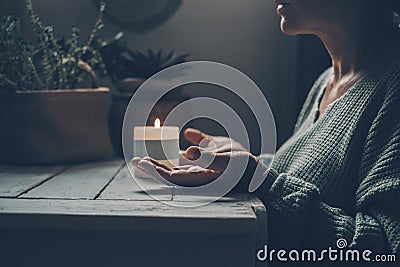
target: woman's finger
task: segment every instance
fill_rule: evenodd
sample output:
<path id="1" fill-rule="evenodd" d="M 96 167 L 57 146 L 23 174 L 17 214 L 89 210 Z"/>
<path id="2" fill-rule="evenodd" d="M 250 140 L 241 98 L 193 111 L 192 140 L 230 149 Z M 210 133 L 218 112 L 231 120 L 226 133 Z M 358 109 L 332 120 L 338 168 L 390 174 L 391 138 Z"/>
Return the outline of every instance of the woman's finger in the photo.
<path id="1" fill-rule="evenodd" d="M 199 147 L 193 146 L 191 146 L 186 150 L 185 155 L 188 160 L 190 160 L 193 165 L 197 165 L 203 167 L 203 168 L 207 168 L 219 171 L 223 171 L 226 167 L 228 163 L 231 156 L 231 152 L 221 153 L 217 153 L 205 150 L 205 149 Z"/>
<path id="2" fill-rule="evenodd" d="M 147 174 L 163 183 L 166 183 L 166 179 L 168 181 L 167 177 L 168 178 L 171 172 L 171 171 L 164 168 L 156 165 L 151 162 L 152 161 L 146 160 L 140 160 L 137 166 L 138 168 Z M 168 184 L 171 185 L 173 184 Z"/>
<path id="3" fill-rule="evenodd" d="M 148 159 L 143 159 L 138 162 L 137 167 L 149 175 L 164 183 L 169 185 L 190 186 L 188 187 L 200 186 L 211 182 L 218 178 L 218 177 L 221 174 L 217 171 L 202 168 L 201 170 L 198 166 L 183 166 L 183 168 L 178 167 L 171 170 L 166 169 L 162 167 L 158 166 Z"/>
<path id="4" fill-rule="evenodd" d="M 179 164 L 180 166 L 185 165 L 191 165 L 192 162 L 188 159 L 186 157 L 186 151 L 182 151 L 182 149 L 179 154 Z"/>
<path id="5" fill-rule="evenodd" d="M 147 160 L 154 164 L 154 165 L 162 168 L 169 171 L 171 168 L 168 166 L 150 157 L 146 157 L 144 158 L 143 159 L 143 160 Z"/>
<path id="6" fill-rule="evenodd" d="M 137 167 L 138 164 L 141 159 L 142 161 L 142 158 L 138 157 L 133 157 L 135 158 L 131 159 L 131 164 L 136 167 Z"/>
<path id="7" fill-rule="evenodd" d="M 199 130 L 193 128 L 189 128 L 184 131 L 184 137 L 190 142 L 195 145 L 199 145 L 200 141 L 207 138 L 210 138 L 210 136 L 204 133 Z"/>
<path id="8" fill-rule="evenodd" d="M 182 186 L 189 187 L 201 186 L 209 183 L 215 180 L 219 177 L 220 173 L 216 171 L 209 169 L 205 169 L 193 171 L 191 171 L 187 169 L 178 169 L 176 170 L 172 170 L 169 176 L 169 177 L 164 178 L 167 180 L 172 183 L 176 185 Z"/>

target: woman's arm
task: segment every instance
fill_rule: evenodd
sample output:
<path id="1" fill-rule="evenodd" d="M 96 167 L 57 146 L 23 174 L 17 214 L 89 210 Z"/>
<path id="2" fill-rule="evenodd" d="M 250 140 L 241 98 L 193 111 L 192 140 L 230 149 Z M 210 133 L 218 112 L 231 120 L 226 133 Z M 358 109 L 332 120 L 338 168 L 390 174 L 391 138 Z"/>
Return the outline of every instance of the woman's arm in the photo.
<path id="1" fill-rule="evenodd" d="M 376 253 L 380 252 L 395 253 L 399 250 L 400 230 L 400 224 L 399 207 L 394 207 L 393 203 L 397 203 L 400 198 L 400 184 L 387 188 L 387 192 L 383 193 L 371 204 L 357 209 L 355 214 L 348 214 L 343 210 L 329 205 L 322 201 L 318 188 L 314 185 L 297 178 L 283 174 L 279 175 L 270 170 L 267 180 L 273 181 L 268 191 L 261 187 L 255 192 L 267 206 L 269 225 L 269 234 L 270 246 L 278 248 L 297 247 L 322 248 L 335 247 L 337 239 L 342 238 L 347 240 L 349 247 L 369 249 Z M 360 206 L 358 198 L 355 205 Z M 266 180 L 265 184 L 271 184 Z"/>

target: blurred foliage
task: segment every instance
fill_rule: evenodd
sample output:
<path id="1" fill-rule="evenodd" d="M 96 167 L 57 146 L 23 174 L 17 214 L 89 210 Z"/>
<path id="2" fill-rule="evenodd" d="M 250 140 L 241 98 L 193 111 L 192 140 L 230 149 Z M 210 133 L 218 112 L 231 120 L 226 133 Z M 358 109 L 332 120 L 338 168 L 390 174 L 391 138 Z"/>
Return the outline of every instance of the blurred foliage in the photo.
<path id="1" fill-rule="evenodd" d="M 74 24 L 71 29 L 72 33 L 69 39 L 55 34 L 52 25 L 43 25 L 33 7 L 32 0 L 28 0 L 26 5 L 30 16 L 32 29 L 37 41 L 33 43 L 26 40 L 24 35 L 21 31 L 21 26 L 20 19 L 12 16 L 3 17 L 0 21 L 0 89 L 9 91 L 24 90 L 41 90 L 64 89 L 76 88 L 84 76 L 90 75 L 94 82 L 95 87 L 97 78 L 95 72 L 101 75 L 105 75 L 105 66 L 102 59 L 100 51 L 102 43 L 97 33 L 103 28 L 103 16 L 105 9 L 105 1 L 102 1 L 99 10 L 99 15 L 95 24 L 91 32 L 86 40 L 83 44 L 79 44 L 80 31 Z"/>
<path id="2" fill-rule="evenodd" d="M 107 73 L 114 82 L 127 78 L 134 78 L 147 79 L 156 73 L 171 66 L 181 63 L 186 62 L 189 54 L 176 55 L 175 50 L 172 50 L 166 53 L 161 49 L 154 51 L 150 49 L 146 52 L 143 52 L 136 50 L 129 49 L 125 41 L 123 39 L 124 35 L 121 31 L 110 41 L 102 43 L 102 47 L 101 51 L 102 57 L 106 66 Z"/>

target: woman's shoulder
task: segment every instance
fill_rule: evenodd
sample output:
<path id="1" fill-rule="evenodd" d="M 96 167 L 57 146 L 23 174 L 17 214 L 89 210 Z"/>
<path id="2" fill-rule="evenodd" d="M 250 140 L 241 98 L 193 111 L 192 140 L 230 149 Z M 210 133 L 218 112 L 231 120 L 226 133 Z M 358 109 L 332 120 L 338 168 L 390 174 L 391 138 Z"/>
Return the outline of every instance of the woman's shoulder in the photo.
<path id="1" fill-rule="evenodd" d="M 388 82 L 389 87 L 390 90 L 394 90 L 399 91 L 400 89 L 400 58 L 394 62 L 391 66 L 390 65 L 386 74 Z"/>
<path id="2" fill-rule="evenodd" d="M 386 85 L 387 91 L 398 90 L 400 90 L 399 86 L 400 82 L 400 58 L 397 58 L 385 64 L 382 64 L 378 66 L 374 69 L 368 72 L 366 75 L 369 79 L 365 79 L 365 82 L 376 83 L 382 83 L 382 82 Z"/>
<path id="3" fill-rule="evenodd" d="M 381 96 L 383 102 L 380 106 L 384 109 L 387 109 L 387 105 L 393 106 L 393 103 L 397 108 L 400 103 L 400 58 L 391 62 L 391 63 L 381 67 L 373 73 L 369 75 L 368 79 L 364 79 L 365 85 L 375 85 L 377 88 L 377 94 Z"/>
<path id="4" fill-rule="evenodd" d="M 386 118 L 393 123 L 399 124 L 400 120 L 398 114 L 400 106 L 400 60 L 399 60 L 393 64 L 386 69 L 385 74 L 381 80 L 383 87 L 382 85 L 380 89 L 381 91 L 379 95 L 381 96 L 382 102 L 379 109 L 376 120 Z M 400 125 L 396 126 L 399 127 Z"/>

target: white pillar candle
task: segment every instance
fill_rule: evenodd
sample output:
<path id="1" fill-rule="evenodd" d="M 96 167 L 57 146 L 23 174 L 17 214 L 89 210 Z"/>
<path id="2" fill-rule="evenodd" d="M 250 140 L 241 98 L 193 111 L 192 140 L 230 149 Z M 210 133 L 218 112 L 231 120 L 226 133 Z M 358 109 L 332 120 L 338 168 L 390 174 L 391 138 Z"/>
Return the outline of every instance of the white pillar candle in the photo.
<path id="1" fill-rule="evenodd" d="M 134 127 L 133 140 L 134 138 L 133 147 L 134 157 L 144 157 L 149 156 L 170 167 L 173 167 L 179 165 L 179 128 L 174 126 L 160 126 L 160 119 L 156 119 L 154 127 L 152 126 L 138 126 Z M 135 167 L 134 174 L 137 177 L 150 177 Z"/>

